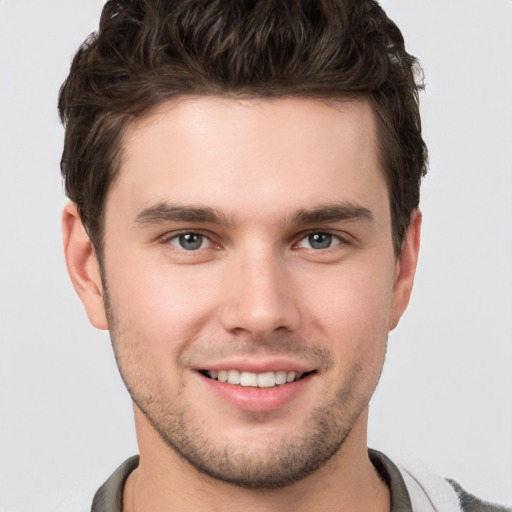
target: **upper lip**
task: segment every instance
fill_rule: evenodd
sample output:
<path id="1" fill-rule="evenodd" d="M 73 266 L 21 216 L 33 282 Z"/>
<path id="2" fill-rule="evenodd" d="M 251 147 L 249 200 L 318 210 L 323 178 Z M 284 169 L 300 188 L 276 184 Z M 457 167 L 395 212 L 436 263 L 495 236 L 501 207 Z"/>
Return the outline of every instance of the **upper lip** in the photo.
<path id="1" fill-rule="evenodd" d="M 293 360 L 289 358 L 278 357 L 259 359 L 249 356 L 226 359 L 219 361 L 213 361 L 194 367 L 198 371 L 211 371 L 232 370 L 245 371 L 255 373 L 265 373 L 271 371 L 281 371 L 303 373 L 314 371 L 316 367 L 310 364 Z"/>

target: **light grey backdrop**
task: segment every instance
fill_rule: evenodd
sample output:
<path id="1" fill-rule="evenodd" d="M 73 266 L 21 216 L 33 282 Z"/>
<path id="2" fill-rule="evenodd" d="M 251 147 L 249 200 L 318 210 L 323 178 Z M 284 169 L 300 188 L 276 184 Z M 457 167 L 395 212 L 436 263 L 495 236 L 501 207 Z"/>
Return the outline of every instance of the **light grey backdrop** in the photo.
<path id="1" fill-rule="evenodd" d="M 425 137 L 430 149 L 431 171 L 423 187 L 422 205 L 424 222 L 422 250 L 413 301 L 398 329 L 391 334 L 387 365 L 371 413 L 370 444 L 400 458 L 417 458 L 484 497 L 512 504 L 512 166 L 512 0 L 384 0 L 383 5 L 403 30 L 409 49 L 423 61 L 428 87 L 422 98 Z M 77 45 L 96 27 L 102 0 L 0 0 L 0 509 L 4 512 L 86 512 L 95 489 L 122 460 L 136 451 L 129 398 L 117 374 L 107 335 L 91 328 L 66 275 L 60 240 L 60 211 L 65 201 L 58 170 L 63 133 L 56 114 L 56 95 Z"/>

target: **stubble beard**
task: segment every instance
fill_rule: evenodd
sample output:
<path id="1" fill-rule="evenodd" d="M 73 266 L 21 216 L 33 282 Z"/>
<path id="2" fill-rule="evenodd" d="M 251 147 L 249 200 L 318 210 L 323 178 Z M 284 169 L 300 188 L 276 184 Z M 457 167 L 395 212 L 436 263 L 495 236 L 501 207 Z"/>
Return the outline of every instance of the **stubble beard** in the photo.
<path id="1" fill-rule="evenodd" d="M 285 438 L 278 439 L 265 450 L 254 448 L 249 441 L 236 443 L 227 438 L 222 442 L 209 437 L 207 419 L 196 418 L 189 404 L 185 404 L 177 411 L 173 406 L 173 398 L 158 392 L 158 385 L 148 390 L 148 384 L 151 380 L 151 373 L 144 364 L 143 351 L 139 348 L 144 345 L 144 340 L 126 336 L 127 330 L 123 329 L 115 320 L 105 286 L 104 298 L 108 316 L 111 340 L 120 374 L 133 401 L 165 443 L 199 472 L 224 482 L 247 488 L 268 489 L 285 487 L 305 478 L 320 468 L 340 450 L 359 417 L 366 409 L 378 381 L 378 376 L 368 396 L 362 396 L 354 391 L 359 388 L 358 383 L 364 372 L 362 366 L 355 366 L 343 387 L 339 388 L 333 399 L 313 409 L 309 417 L 302 426 L 302 434 L 293 439 Z M 247 413 L 254 424 L 265 421 L 258 413 Z"/>
<path id="2" fill-rule="evenodd" d="M 228 438 L 213 439 L 209 432 L 207 420 L 198 418 L 188 405 L 184 405 L 178 410 L 173 410 L 168 404 L 175 401 L 171 398 L 166 401 L 156 394 L 138 394 L 136 385 L 120 360 L 115 349 L 121 375 L 132 399 L 164 442 L 199 472 L 224 482 L 247 488 L 260 489 L 282 488 L 305 478 L 317 470 L 340 450 L 360 415 L 367 406 L 367 401 L 356 405 L 349 391 L 343 389 L 338 392 L 335 399 L 314 409 L 300 429 L 301 434 L 291 439 L 282 437 L 270 443 L 266 449 L 255 449 L 249 441 L 236 443 Z M 248 430 L 254 423 L 257 429 L 265 420 L 257 413 L 248 413 Z M 350 415 L 346 411 L 352 411 Z"/>
<path id="3" fill-rule="evenodd" d="M 258 489 L 282 488 L 303 479 L 318 469 L 339 451 L 350 432 L 357 418 L 347 421 L 340 421 L 332 411 L 345 409 L 346 397 L 342 396 L 334 402 L 315 409 L 302 429 L 303 434 L 295 439 L 277 439 L 265 449 L 254 449 L 250 442 L 242 443 L 235 443 L 228 438 L 218 441 L 211 438 L 204 423 L 199 421 L 187 407 L 175 412 L 169 411 L 159 400 L 141 399 L 128 387 L 132 399 L 165 443 L 198 471 L 221 481 L 242 487 Z M 266 420 L 253 419 L 254 423 Z M 247 428 L 252 428 L 250 419 Z"/>

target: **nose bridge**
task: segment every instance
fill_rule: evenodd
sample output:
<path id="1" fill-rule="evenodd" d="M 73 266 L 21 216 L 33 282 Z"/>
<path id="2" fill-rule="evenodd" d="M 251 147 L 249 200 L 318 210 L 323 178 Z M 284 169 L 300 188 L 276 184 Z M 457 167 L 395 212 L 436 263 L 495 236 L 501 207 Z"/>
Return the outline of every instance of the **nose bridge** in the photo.
<path id="1" fill-rule="evenodd" d="M 291 293 L 292 284 L 284 261 L 280 254 L 269 244 L 262 243 L 245 248 L 234 256 L 233 266 L 228 277 L 229 282 L 227 288 L 222 319 L 225 328 L 230 331 L 243 331 L 248 332 L 257 337 L 265 336 L 278 330 L 293 330 L 298 320 L 298 314 Z"/>

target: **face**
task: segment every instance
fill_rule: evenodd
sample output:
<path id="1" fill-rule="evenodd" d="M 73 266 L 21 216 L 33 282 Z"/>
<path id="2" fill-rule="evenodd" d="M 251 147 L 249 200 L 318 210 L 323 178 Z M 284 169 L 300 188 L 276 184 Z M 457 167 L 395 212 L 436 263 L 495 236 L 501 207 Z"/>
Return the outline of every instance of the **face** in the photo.
<path id="1" fill-rule="evenodd" d="M 327 103 L 309 99 L 243 100 L 195 96 L 165 104 L 157 112 L 133 125 L 125 137 L 122 167 L 109 192 L 106 203 L 103 271 L 108 295 L 108 322 L 119 369 L 138 409 L 144 414 L 154 433 L 199 470 L 221 480 L 252 487 L 282 486 L 303 478 L 337 454 L 343 443 L 365 431 L 367 406 L 382 369 L 388 333 L 404 310 L 412 282 L 401 275 L 412 265 L 394 257 L 388 193 L 376 150 L 375 124 L 370 107 L 362 101 Z M 88 312 L 97 326 L 103 326 L 100 313 Z"/>

